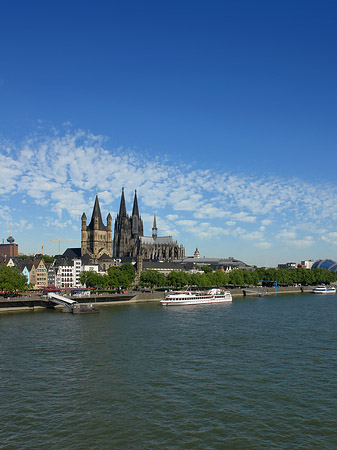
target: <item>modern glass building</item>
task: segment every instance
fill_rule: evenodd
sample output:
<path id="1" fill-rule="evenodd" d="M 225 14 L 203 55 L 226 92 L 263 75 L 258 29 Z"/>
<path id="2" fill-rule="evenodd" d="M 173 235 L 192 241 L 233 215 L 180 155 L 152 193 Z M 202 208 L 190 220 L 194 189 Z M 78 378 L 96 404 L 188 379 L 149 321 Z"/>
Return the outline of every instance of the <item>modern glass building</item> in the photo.
<path id="1" fill-rule="evenodd" d="M 337 272 L 337 262 L 329 259 L 324 259 L 326 260 L 318 260 L 312 265 L 312 269 L 317 269 L 321 268 L 322 269 L 326 269 L 330 271 L 334 271 Z"/>

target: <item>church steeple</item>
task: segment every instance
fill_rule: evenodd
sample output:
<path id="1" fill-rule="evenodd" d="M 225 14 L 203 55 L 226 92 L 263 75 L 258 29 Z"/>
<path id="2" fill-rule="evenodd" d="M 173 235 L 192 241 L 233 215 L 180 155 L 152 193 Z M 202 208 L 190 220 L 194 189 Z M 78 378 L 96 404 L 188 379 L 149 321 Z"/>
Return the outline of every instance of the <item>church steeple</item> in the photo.
<path id="1" fill-rule="evenodd" d="M 105 228 L 103 224 L 98 198 L 97 193 L 96 196 L 93 211 L 91 221 L 89 225 L 90 228 L 94 228 L 101 229 Z"/>
<path id="2" fill-rule="evenodd" d="M 134 200 L 133 207 L 132 216 L 136 216 L 139 217 L 138 201 L 137 198 L 137 190 L 135 190 Z"/>
<path id="3" fill-rule="evenodd" d="M 126 212 L 126 208 L 124 192 L 124 187 L 122 187 L 122 191 L 120 207 L 119 212 L 119 217 L 125 217 L 127 215 Z"/>
<path id="4" fill-rule="evenodd" d="M 156 216 L 154 213 L 154 218 L 152 230 L 152 238 L 155 239 L 157 238 L 157 231 L 156 220 Z"/>
<path id="5" fill-rule="evenodd" d="M 139 214 L 137 196 L 137 191 L 135 190 L 134 200 L 132 214 L 131 220 L 132 226 L 132 234 L 134 235 L 138 235 L 139 233 Z"/>

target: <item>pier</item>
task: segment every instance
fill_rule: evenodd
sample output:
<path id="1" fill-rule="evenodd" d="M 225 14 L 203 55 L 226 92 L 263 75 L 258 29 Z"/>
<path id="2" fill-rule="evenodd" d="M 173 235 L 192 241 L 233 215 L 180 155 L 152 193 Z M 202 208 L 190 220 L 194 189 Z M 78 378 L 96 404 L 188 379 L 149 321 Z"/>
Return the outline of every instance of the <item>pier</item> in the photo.
<path id="1" fill-rule="evenodd" d="M 260 297 L 268 295 L 272 295 L 272 293 L 270 292 L 263 291 L 259 290 L 249 289 L 243 289 L 242 291 L 244 296 L 248 295 L 246 294 L 258 295 Z"/>

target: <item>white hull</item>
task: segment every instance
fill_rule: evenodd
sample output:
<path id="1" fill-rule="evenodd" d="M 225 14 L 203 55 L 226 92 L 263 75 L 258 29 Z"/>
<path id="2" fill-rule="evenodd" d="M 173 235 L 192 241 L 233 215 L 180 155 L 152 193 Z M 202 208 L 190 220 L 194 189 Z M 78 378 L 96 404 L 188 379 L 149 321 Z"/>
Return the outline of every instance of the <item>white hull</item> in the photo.
<path id="1" fill-rule="evenodd" d="M 209 294 L 195 294 L 191 292 L 178 292 L 169 294 L 165 299 L 160 301 L 160 304 L 164 306 L 194 305 L 202 304 L 206 304 L 230 302 L 232 301 L 232 297 L 229 292 L 219 293 L 213 294 L 211 290 Z"/>
<path id="2" fill-rule="evenodd" d="M 159 302 L 164 306 L 169 306 L 188 305 L 192 305 L 217 303 L 232 302 L 232 299 L 216 299 L 212 300 L 185 300 L 187 301 L 179 300 L 163 300 Z"/>
<path id="3" fill-rule="evenodd" d="M 324 286 L 320 286 L 322 287 L 315 288 L 313 291 L 314 294 L 327 295 L 332 295 L 336 294 L 336 288 L 332 287 L 328 287 L 328 288 Z"/>
<path id="4" fill-rule="evenodd" d="M 323 295 L 327 295 L 331 294 L 329 295 L 333 294 L 332 295 L 336 294 L 336 291 L 324 291 L 326 292 L 318 291 L 314 291 L 315 294 Z"/>

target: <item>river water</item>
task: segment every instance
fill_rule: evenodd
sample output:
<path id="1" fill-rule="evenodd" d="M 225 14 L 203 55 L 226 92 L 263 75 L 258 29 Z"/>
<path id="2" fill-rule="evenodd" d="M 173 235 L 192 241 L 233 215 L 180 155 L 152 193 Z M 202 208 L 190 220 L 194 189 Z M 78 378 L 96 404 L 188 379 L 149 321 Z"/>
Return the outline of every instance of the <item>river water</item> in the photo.
<path id="1" fill-rule="evenodd" d="M 160 307 L 157 303 L 101 307 L 101 314 L 75 315 L 51 311 L 0 314 L 0 419 L 0 449 L 90 450 L 96 449 L 337 449 L 337 296 L 316 296 L 312 294 L 299 294 L 234 300 L 232 304 L 171 307 Z"/>

